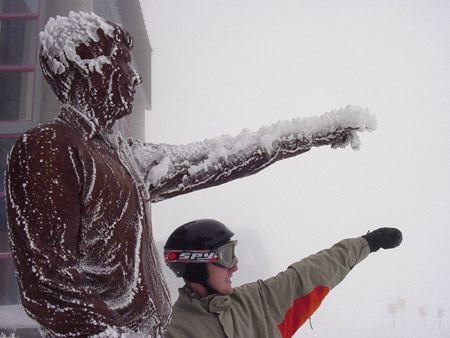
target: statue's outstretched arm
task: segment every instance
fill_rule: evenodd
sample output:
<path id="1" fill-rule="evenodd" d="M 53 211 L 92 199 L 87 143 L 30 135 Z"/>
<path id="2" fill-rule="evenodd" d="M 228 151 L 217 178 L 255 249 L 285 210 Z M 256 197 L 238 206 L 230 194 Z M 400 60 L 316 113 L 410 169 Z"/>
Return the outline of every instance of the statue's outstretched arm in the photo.
<path id="1" fill-rule="evenodd" d="M 319 117 L 299 118 L 288 121 L 280 121 L 270 126 L 260 128 L 256 133 L 244 129 L 238 136 L 224 136 L 184 145 L 150 144 L 136 143 L 132 145 L 135 156 L 143 172 L 151 193 L 151 201 L 155 202 L 193 191 L 217 185 L 256 173 L 279 160 L 298 155 L 318 146 L 329 145 L 335 148 L 350 146 L 355 149 L 359 149 L 359 143 L 358 132 L 375 130 L 376 124 L 375 117 L 365 109 L 352 106 L 348 106 L 343 109 L 323 114 Z"/>

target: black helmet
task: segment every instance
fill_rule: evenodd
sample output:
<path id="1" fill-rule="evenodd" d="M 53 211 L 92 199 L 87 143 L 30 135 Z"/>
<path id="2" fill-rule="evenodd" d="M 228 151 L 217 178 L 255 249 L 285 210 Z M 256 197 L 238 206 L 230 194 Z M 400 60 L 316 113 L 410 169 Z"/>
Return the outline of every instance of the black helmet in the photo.
<path id="1" fill-rule="evenodd" d="M 185 224 L 177 228 L 169 237 L 164 247 L 166 262 L 170 269 L 174 272 L 177 277 L 182 277 L 192 282 L 205 284 L 208 278 L 208 274 L 206 264 L 191 263 L 185 262 L 171 262 L 166 256 L 166 252 L 173 250 L 210 250 L 218 247 L 225 243 L 229 242 L 234 233 L 229 230 L 223 223 L 212 219 L 200 219 Z"/>

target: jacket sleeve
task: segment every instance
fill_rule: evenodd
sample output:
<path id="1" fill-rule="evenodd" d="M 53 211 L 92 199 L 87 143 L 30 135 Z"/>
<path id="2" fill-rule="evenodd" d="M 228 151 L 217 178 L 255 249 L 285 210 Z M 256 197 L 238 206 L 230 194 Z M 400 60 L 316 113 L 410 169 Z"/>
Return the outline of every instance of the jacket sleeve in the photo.
<path id="1" fill-rule="evenodd" d="M 136 142 L 131 143 L 135 158 L 150 190 L 152 203 L 196 190 L 218 185 L 239 178 L 254 174 L 278 161 L 304 153 L 314 147 L 329 145 L 335 148 L 350 145 L 356 149 L 360 146 L 357 131 L 373 130 L 376 124 L 374 116 L 361 108 L 349 106 L 347 108 L 324 114 L 319 117 L 304 118 L 278 122 L 268 127 L 262 127 L 257 133 L 244 130 L 238 135 L 233 137 L 227 135 L 186 145 L 153 144 Z"/>
<path id="2" fill-rule="evenodd" d="M 369 253 L 368 243 L 363 237 L 343 240 L 330 248 L 319 252 L 291 265 L 287 270 L 265 281 L 258 281 L 262 304 L 265 304 L 266 318 L 273 318 L 273 325 L 277 326 L 283 338 L 291 337 L 306 320 L 314 313 L 330 290 L 342 281 L 355 265 L 367 257 Z"/>
<path id="3" fill-rule="evenodd" d="M 80 219 L 80 206 L 79 199 L 81 170 L 77 169 L 75 151 L 70 146 L 59 140 L 53 130 L 49 128 L 40 131 L 38 136 L 29 133 L 24 135 L 13 148 L 10 155 L 6 179 L 7 209 L 11 249 L 15 260 L 18 284 L 21 292 L 22 303 L 28 315 L 40 323 L 46 335 L 54 337 L 77 337 L 86 336 L 103 331 L 108 326 L 123 326 L 121 317 L 104 303 L 96 291 L 90 288 L 77 260 L 76 244 Z"/>

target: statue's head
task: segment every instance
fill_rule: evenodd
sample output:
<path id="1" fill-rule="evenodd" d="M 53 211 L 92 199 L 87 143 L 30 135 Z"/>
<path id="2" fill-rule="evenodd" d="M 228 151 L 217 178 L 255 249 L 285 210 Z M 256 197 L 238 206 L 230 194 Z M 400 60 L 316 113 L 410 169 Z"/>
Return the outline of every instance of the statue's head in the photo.
<path id="1" fill-rule="evenodd" d="M 97 120 L 101 127 L 110 128 L 116 120 L 131 113 L 133 100 L 136 86 L 142 82 L 141 78 L 131 65 L 131 50 L 133 46 L 133 41 L 131 35 L 119 25 L 107 21 L 92 13 L 78 13 L 70 12 L 69 16 L 65 17 L 58 16 L 49 20 L 40 36 L 41 45 L 40 54 L 40 64 L 46 79 L 61 103 L 70 105 Z"/>

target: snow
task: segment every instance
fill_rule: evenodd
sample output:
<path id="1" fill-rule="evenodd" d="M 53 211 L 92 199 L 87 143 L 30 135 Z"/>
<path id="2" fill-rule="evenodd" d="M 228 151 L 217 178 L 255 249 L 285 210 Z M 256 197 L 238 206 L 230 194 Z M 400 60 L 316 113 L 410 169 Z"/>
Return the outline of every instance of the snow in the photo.
<path id="1" fill-rule="evenodd" d="M 142 333 L 137 333 L 130 330 L 124 329 L 125 328 L 108 327 L 106 330 L 96 335 L 92 336 L 92 338 L 145 338 L 150 336 Z M 159 338 L 161 337 L 159 334 L 154 338 Z"/>
<path id="2" fill-rule="evenodd" d="M 295 149 L 284 150 L 282 143 L 299 141 L 299 143 L 313 146 L 328 137 L 340 131 L 351 129 L 349 136 L 343 142 L 334 144 L 332 148 L 344 148 L 350 145 L 352 149 L 358 150 L 360 146 L 358 132 L 375 130 L 377 124 L 375 115 L 370 113 L 368 109 L 357 106 L 348 105 L 344 108 L 330 111 L 317 117 L 295 118 L 289 121 L 280 121 L 268 126 L 263 126 L 256 133 L 245 129 L 236 136 L 225 135 L 212 139 L 191 143 L 185 146 L 176 146 L 167 151 L 164 156 L 158 159 L 145 153 L 151 150 L 140 150 L 134 152 L 141 167 L 151 168 L 145 182 L 151 185 L 156 186 L 173 174 L 174 168 L 186 166 L 188 175 L 194 175 L 201 172 L 207 171 L 213 168 L 217 171 L 217 166 L 239 159 L 238 163 L 242 164 L 242 159 L 249 158 L 249 154 L 257 149 L 261 152 L 265 152 L 269 157 L 273 157 L 279 151 L 295 151 Z M 190 160 L 179 163 L 181 158 Z M 155 149 L 161 153 L 161 149 Z M 156 166 L 152 161 L 157 162 Z M 144 153 L 139 155 L 139 151 Z"/>
<path id="3" fill-rule="evenodd" d="M 160 182 L 163 177 L 167 175 L 169 168 L 170 159 L 166 157 L 160 162 L 160 163 L 152 167 L 149 173 L 149 181 L 154 183 L 159 182 Z"/>
<path id="4" fill-rule="evenodd" d="M 76 52 L 76 48 L 81 44 L 89 44 L 89 41 L 98 41 L 99 37 L 97 33 L 97 29 L 102 29 L 105 34 L 113 38 L 114 36 L 114 27 L 106 22 L 105 20 L 93 13 L 88 13 L 82 12 L 76 13 L 71 11 L 67 17 L 58 16 L 56 18 L 50 18 L 44 29 L 39 35 L 42 48 L 40 53 L 47 56 L 50 69 L 55 73 L 59 74 L 64 73 L 68 64 L 67 60 L 70 60 L 86 71 L 101 73 L 102 64 L 110 62 L 106 56 L 100 56 L 94 59 L 86 59 L 82 60 Z"/>

